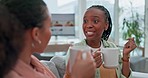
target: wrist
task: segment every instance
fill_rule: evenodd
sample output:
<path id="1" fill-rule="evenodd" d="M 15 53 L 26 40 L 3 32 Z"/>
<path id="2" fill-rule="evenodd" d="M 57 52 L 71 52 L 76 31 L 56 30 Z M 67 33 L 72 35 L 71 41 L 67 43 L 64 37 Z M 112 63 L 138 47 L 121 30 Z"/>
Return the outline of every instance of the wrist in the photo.
<path id="1" fill-rule="evenodd" d="M 130 54 L 123 54 L 123 58 L 128 58 L 129 60 Z"/>
<path id="2" fill-rule="evenodd" d="M 122 58 L 122 61 L 125 62 L 129 62 L 129 58 Z"/>

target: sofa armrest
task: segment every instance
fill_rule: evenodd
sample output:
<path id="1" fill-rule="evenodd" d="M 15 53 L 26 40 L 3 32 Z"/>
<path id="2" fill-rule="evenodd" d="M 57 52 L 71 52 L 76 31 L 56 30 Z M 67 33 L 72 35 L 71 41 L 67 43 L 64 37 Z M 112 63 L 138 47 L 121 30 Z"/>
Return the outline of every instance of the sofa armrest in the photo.
<path id="1" fill-rule="evenodd" d="M 140 72 L 145 72 L 146 62 L 146 58 L 144 57 L 138 56 L 134 56 L 130 58 L 130 66 L 133 71 Z"/>
<path id="2" fill-rule="evenodd" d="M 135 72 L 132 71 L 132 78 L 148 78 L 148 73 Z"/>
<path id="3" fill-rule="evenodd" d="M 55 62 L 50 61 L 43 60 L 39 61 L 54 73 L 53 74 L 57 77 L 55 78 L 60 78 L 59 73 L 54 63 Z"/>

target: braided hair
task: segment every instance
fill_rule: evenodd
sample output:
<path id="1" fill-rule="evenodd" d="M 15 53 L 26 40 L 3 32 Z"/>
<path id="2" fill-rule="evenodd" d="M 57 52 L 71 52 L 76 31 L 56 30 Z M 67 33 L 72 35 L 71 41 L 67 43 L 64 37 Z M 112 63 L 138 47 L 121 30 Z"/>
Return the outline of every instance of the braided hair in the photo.
<path id="1" fill-rule="evenodd" d="M 105 13 L 106 18 L 105 19 L 106 22 L 108 22 L 109 26 L 107 30 L 104 30 L 102 37 L 101 36 L 102 39 L 107 41 L 110 35 L 112 28 L 112 22 L 111 17 L 109 12 L 104 6 L 98 5 L 94 5 L 90 7 L 86 10 L 92 9 L 90 8 L 95 8 L 101 10 Z"/>

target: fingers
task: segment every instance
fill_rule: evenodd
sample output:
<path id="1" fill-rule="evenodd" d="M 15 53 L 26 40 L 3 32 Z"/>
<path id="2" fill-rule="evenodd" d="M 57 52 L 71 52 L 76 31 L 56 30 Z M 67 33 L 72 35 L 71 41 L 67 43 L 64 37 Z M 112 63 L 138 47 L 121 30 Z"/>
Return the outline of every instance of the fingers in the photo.
<path id="1" fill-rule="evenodd" d="M 128 56 L 130 52 L 136 48 L 137 46 L 134 40 L 134 38 L 129 38 L 127 43 L 124 45 L 124 49 L 123 50 L 124 54 Z"/>
<path id="2" fill-rule="evenodd" d="M 134 41 L 134 37 L 130 38 L 126 39 L 128 40 L 130 40 Z"/>
<path id="3" fill-rule="evenodd" d="M 91 56 L 90 52 L 85 52 L 79 51 L 77 54 L 76 60 L 77 58 L 77 60 L 81 59 L 85 60 L 89 59 L 93 60 L 92 55 Z"/>
<path id="4" fill-rule="evenodd" d="M 66 72 L 69 72 L 69 61 L 68 59 L 68 63 L 66 67 Z"/>
<path id="5" fill-rule="evenodd" d="M 77 53 L 76 59 L 82 59 L 82 51 L 80 51 L 78 52 Z"/>
<path id="6" fill-rule="evenodd" d="M 134 39 L 135 38 L 128 38 L 129 41 L 125 44 L 125 48 L 129 48 L 134 49 L 137 47 L 135 42 Z"/>
<path id="7" fill-rule="evenodd" d="M 93 58 L 90 52 L 84 52 L 81 51 L 77 52 L 77 55 L 75 60 L 76 60 L 74 65 L 73 66 L 72 73 L 71 74 L 71 78 L 93 78 L 94 74 L 95 74 L 96 64 L 94 61 L 93 59 L 92 61 Z M 85 56 L 86 53 L 86 58 L 84 61 L 83 59 Z M 85 74 L 88 73 L 90 74 Z"/>
<path id="8" fill-rule="evenodd" d="M 97 69 L 98 68 L 100 67 L 103 61 L 102 60 L 101 52 L 100 51 L 96 51 L 98 52 L 95 52 L 93 56 L 93 57 L 95 61 Z"/>
<path id="9" fill-rule="evenodd" d="M 98 51 L 94 53 L 93 56 L 95 58 L 99 56 L 101 56 L 101 52 L 99 51 Z"/>
<path id="10" fill-rule="evenodd" d="M 101 50 L 100 48 L 96 50 L 91 49 L 91 54 L 94 55 L 94 53 L 95 53 Z"/>
<path id="11" fill-rule="evenodd" d="M 103 61 L 101 60 L 99 61 L 97 61 L 96 64 L 96 68 L 98 68 L 102 65 Z"/>
<path id="12" fill-rule="evenodd" d="M 103 62 L 101 56 L 99 56 L 95 58 L 96 68 L 99 68 L 102 64 Z"/>
<path id="13" fill-rule="evenodd" d="M 64 76 L 70 76 L 70 72 L 68 71 L 70 71 L 69 68 L 69 61 L 68 59 L 68 63 L 66 67 L 65 75 Z M 63 77 L 65 78 L 67 77 Z"/>
<path id="14" fill-rule="evenodd" d="M 87 59 L 90 59 L 94 61 L 94 59 L 91 54 L 90 52 L 86 52 L 87 56 Z"/>

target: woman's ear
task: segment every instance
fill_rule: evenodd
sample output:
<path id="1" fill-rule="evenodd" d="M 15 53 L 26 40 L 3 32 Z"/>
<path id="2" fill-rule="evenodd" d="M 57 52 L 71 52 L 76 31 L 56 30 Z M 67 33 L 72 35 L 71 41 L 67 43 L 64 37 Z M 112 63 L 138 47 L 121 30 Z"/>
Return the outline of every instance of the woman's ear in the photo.
<path id="1" fill-rule="evenodd" d="M 39 28 L 35 27 L 32 29 L 32 39 L 37 42 L 39 41 L 39 34 L 40 36 L 39 32 Z"/>
<path id="2" fill-rule="evenodd" d="M 105 26 L 105 29 L 103 30 L 107 30 L 109 26 L 109 25 L 108 21 Z"/>

